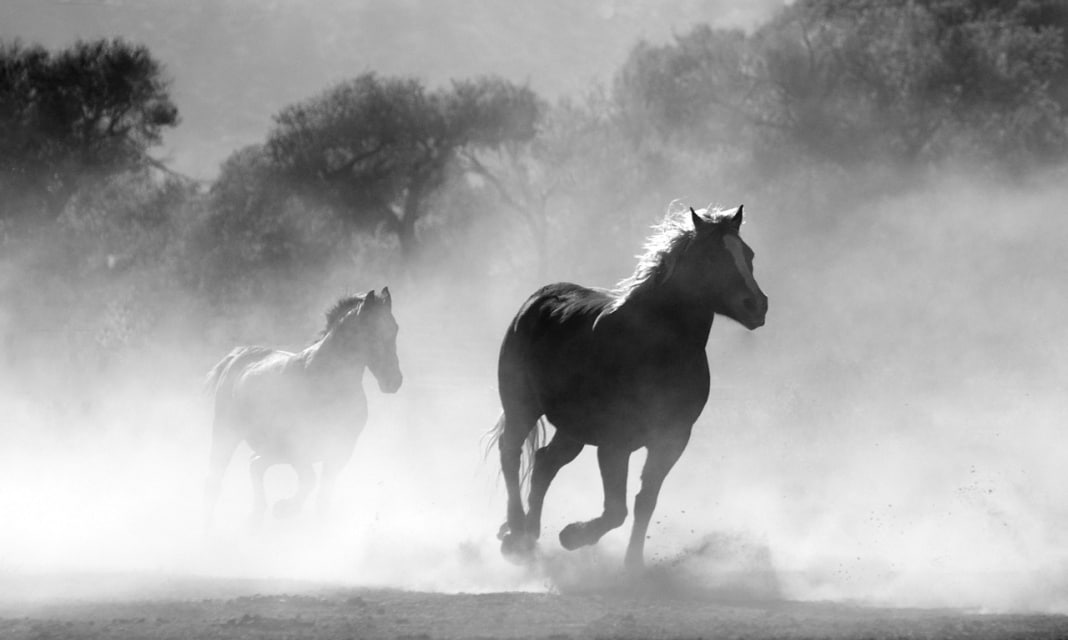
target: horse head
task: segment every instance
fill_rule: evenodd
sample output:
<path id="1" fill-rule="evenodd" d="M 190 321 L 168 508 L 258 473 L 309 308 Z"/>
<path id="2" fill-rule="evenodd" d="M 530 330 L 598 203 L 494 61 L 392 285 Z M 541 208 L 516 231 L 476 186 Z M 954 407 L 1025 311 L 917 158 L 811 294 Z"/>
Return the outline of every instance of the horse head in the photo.
<path id="1" fill-rule="evenodd" d="M 753 272 L 754 251 L 739 237 L 743 217 L 742 208 L 740 204 L 735 210 L 714 212 L 711 208 L 698 211 L 690 210 L 694 233 L 693 240 L 687 251 L 691 258 L 692 277 L 698 279 L 701 289 L 709 294 L 713 300 L 713 312 L 731 318 L 751 330 L 763 326 L 768 306 L 768 300 L 756 281 Z"/>
<path id="2" fill-rule="evenodd" d="M 374 291 L 369 292 L 359 311 L 362 321 L 367 328 L 364 346 L 366 351 L 368 367 L 378 381 L 380 390 L 386 393 L 395 393 L 400 388 L 403 378 L 400 368 L 396 348 L 396 340 L 399 327 L 392 313 L 392 300 L 388 287 L 384 287 L 378 296 Z"/>
<path id="3" fill-rule="evenodd" d="M 388 286 L 378 295 L 373 290 L 364 295 L 359 306 L 349 311 L 337 325 L 344 344 L 364 357 L 368 368 L 378 381 L 380 390 L 386 393 L 394 393 L 400 388 L 403 378 L 399 365 L 396 349 L 396 339 L 398 331 L 398 325 L 391 311 L 392 303 Z"/>

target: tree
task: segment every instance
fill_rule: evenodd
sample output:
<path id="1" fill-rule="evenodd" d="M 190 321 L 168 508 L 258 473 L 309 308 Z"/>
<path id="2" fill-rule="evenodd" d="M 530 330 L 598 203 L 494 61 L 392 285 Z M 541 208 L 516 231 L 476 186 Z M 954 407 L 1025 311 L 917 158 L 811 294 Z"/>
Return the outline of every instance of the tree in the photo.
<path id="1" fill-rule="evenodd" d="M 37 46 L 25 47 L 18 43 L 0 45 L 0 221 L 25 222 L 43 213 L 54 221 L 81 184 L 149 165 L 162 166 L 148 155 L 147 150 L 161 141 L 163 129 L 178 124 L 178 110 L 171 100 L 161 66 L 146 48 L 117 39 L 78 43 L 55 54 Z"/>
<path id="2" fill-rule="evenodd" d="M 765 31 L 766 43 L 801 42 L 810 82 L 819 89 L 819 100 L 803 106 L 819 111 L 828 123 L 834 145 L 823 147 L 825 157 L 851 163 L 859 155 L 885 158 L 904 165 L 964 152 L 996 158 L 1049 155 L 1049 145 L 1063 145 L 1064 116 L 1048 91 L 1063 58 L 1062 38 L 1057 29 L 1029 25 L 1021 12 L 1028 3 L 949 0 L 880 3 L 807 0 L 788 7 Z M 768 78 L 772 85 L 785 90 L 791 79 L 773 69 Z M 782 90 L 786 109 L 800 105 L 799 92 Z M 812 128 L 807 126 L 794 129 L 795 135 Z"/>
<path id="3" fill-rule="evenodd" d="M 415 79 L 385 78 L 369 73 L 343 83 L 310 100 L 284 109 L 276 118 L 265 147 L 280 173 L 295 190 L 310 198 L 318 198 L 332 206 L 353 229 L 371 229 L 383 226 L 396 234 L 406 255 L 410 255 L 417 245 L 416 224 L 426 212 L 427 199 L 444 183 L 448 168 L 458 160 L 461 151 L 476 148 L 495 148 L 507 142 L 533 138 L 541 105 L 532 90 L 495 78 L 452 82 L 451 87 L 430 92 Z"/>
<path id="4" fill-rule="evenodd" d="M 772 150 L 766 156 L 781 163 L 791 149 L 807 159 L 848 167 L 873 160 L 908 167 L 963 154 L 1009 165 L 1060 157 L 1068 146 L 1066 119 L 1068 88 L 1064 60 L 1068 43 L 1065 33 L 1068 13 L 1056 0 L 893 0 L 800 0 L 788 5 L 751 35 L 699 26 L 665 46 L 638 45 L 617 77 L 616 94 L 622 110 L 661 138 L 706 149 L 715 146 Z"/>
<path id="5" fill-rule="evenodd" d="M 754 91 L 758 82 L 757 65 L 745 34 L 737 30 L 712 29 L 706 25 L 698 25 L 687 34 L 676 36 L 674 43 L 656 46 L 641 41 L 637 44 L 616 76 L 613 89 L 615 102 L 619 105 L 625 128 L 633 139 L 652 134 L 689 148 L 708 148 L 712 146 L 737 146 L 753 125 L 761 123 L 761 114 L 752 103 L 759 95 Z"/>
<path id="6" fill-rule="evenodd" d="M 188 278 L 195 289 L 222 296 L 248 296 L 257 294 L 266 280 L 284 279 L 312 268 L 321 268 L 333 257 L 344 237 L 338 217 L 327 207 L 307 201 L 291 190 L 263 145 L 251 145 L 235 152 L 223 163 L 219 175 L 206 199 L 204 215 L 191 234 Z"/>

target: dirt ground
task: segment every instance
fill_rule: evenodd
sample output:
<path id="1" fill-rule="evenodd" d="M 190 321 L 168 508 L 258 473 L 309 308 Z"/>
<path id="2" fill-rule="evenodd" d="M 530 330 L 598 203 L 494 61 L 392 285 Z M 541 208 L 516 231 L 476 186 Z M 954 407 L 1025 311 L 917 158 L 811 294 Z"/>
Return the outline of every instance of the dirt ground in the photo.
<path id="1" fill-rule="evenodd" d="M 172 577 L 67 575 L 11 578 L 0 576 L 0 638 L 16 640 L 91 639 L 367 638 L 410 639 L 451 638 L 838 638 L 1068 638 L 1068 615 L 990 615 L 949 610 L 885 609 L 838 604 L 783 602 L 731 602 L 729 597 L 692 597 L 644 592 L 583 593 L 579 594 L 531 593 L 446 594 L 332 586 L 294 582 Z"/>

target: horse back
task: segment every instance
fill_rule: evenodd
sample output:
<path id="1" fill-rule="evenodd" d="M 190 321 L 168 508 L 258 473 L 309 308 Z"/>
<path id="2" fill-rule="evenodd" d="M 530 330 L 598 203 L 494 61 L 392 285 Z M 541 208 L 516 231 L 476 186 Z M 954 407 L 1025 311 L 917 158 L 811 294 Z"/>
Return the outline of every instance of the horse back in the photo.
<path id="1" fill-rule="evenodd" d="M 232 387 L 235 377 L 248 366 L 258 362 L 278 352 L 277 350 L 260 346 L 241 346 L 233 349 L 211 369 L 206 380 L 206 387 L 218 395 L 222 387 Z"/>
<path id="2" fill-rule="evenodd" d="M 674 339 L 648 320 L 609 311 L 615 299 L 610 292 L 567 283 L 546 286 L 534 293 L 519 310 L 502 343 L 499 364 L 499 386 L 506 414 L 510 404 L 530 413 L 547 416 L 553 424 L 590 444 L 623 441 L 636 448 L 645 444 L 651 429 L 661 430 L 665 422 L 689 430 L 703 407 L 708 395 L 708 362 L 702 345 L 698 349 Z"/>

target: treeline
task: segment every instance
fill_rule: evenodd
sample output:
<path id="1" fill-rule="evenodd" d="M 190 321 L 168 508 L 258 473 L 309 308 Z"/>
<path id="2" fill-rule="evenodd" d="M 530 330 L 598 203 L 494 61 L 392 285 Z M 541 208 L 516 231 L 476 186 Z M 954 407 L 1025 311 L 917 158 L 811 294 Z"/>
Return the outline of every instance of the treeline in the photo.
<path id="1" fill-rule="evenodd" d="M 119 40 L 79 43 L 57 53 L 13 42 L 0 47 L 0 244 L 4 273 L 0 328 L 9 347 L 29 334 L 73 344 L 70 351 L 109 354 L 193 318 L 235 318 L 251 306 L 276 309 L 306 304 L 298 291 L 321 291 L 330 273 L 361 273 L 372 284 L 386 278 L 522 281 L 524 288 L 550 276 L 585 277 L 605 284 L 622 275 L 615 257 L 629 256 L 653 219 L 673 197 L 780 203 L 804 217 L 838 195 L 864 197 L 952 162 L 1007 176 L 1063 160 L 1068 147 L 1068 6 L 1057 0 L 797 0 L 751 33 L 697 25 L 665 44 L 638 43 L 608 85 L 550 104 L 526 86 L 495 77 L 460 79 L 440 88 L 412 79 L 364 73 L 280 110 L 263 142 L 234 152 L 209 186 L 175 174 L 149 154 L 167 129 L 181 124 L 166 72 L 146 48 Z M 249 326 L 240 327 L 245 339 L 259 338 Z"/>

